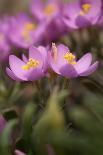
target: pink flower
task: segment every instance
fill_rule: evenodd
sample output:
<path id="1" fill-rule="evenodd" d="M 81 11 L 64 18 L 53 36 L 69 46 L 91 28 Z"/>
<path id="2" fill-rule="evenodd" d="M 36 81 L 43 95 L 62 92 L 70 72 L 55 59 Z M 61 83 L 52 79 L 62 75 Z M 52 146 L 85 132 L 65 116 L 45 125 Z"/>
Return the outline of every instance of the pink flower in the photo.
<path id="1" fill-rule="evenodd" d="M 101 13 L 102 9 L 102 0 L 78 0 L 69 2 L 65 5 L 64 14 L 64 21 L 67 26 L 71 28 L 77 28 L 93 25 L 97 23 Z"/>
<path id="2" fill-rule="evenodd" d="M 23 55 L 22 58 L 23 60 L 20 59 L 13 55 L 10 55 L 9 58 L 10 69 L 8 68 L 6 68 L 6 71 L 9 76 L 14 80 L 19 81 L 34 81 L 39 79 L 44 76 L 45 76 L 45 75 L 47 68 L 47 62 L 46 64 L 47 57 L 47 53 L 46 48 L 45 48 L 42 46 L 40 46 L 37 48 L 33 46 L 29 48 L 29 58 L 27 58 L 27 57 Z"/>
<path id="3" fill-rule="evenodd" d="M 80 76 L 87 76 L 91 74 L 96 70 L 98 65 L 98 61 L 97 61 L 93 64 L 91 65 L 92 60 L 92 56 L 91 53 L 89 53 L 85 54 L 82 58 L 77 61 L 76 58 L 76 56 L 72 54 L 68 48 L 68 47 L 65 46 L 61 44 L 56 47 L 56 46 L 53 42 L 52 46 L 52 50 L 49 52 L 48 57 L 50 66 L 53 71 L 62 76 L 64 76 L 68 78 L 72 78 Z"/>
<path id="4" fill-rule="evenodd" d="M 13 44 L 17 46 L 18 47 L 24 48 L 28 48 L 32 45 L 34 44 L 38 44 L 42 39 L 43 34 L 45 29 L 45 23 L 43 24 L 39 24 L 31 19 L 30 17 L 29 19 L 29 16 L 25 14 L 18 14 L 18 15 L 12 18 L 11 21 L 11 29 L 9 33 L 9 38 Z"/>

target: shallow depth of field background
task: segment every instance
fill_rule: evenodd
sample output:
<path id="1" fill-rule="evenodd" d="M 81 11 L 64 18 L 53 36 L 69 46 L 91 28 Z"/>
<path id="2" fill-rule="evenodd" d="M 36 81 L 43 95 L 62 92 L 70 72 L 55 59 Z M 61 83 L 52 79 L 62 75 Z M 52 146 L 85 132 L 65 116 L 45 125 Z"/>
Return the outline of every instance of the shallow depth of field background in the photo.
<path id="1" fill-rule="evenodd" d="M 76 52 L 78 58 L 82 56 L 87 52 L 91 52 L 93 55 L 93 60 L 99 60 L 99 66 L 96 72 L 91 75 L 87 77 L 80 78 L 68 80 L 66 86 L 65 84 L 62 91 L 60 83 L 63 79 L 58 78 L 58 82 L 52 84 L 58 88 L 57 93 L 55 97 L 51 99 L 52 105 L 55 108 L 52 107 L 49 112 L 45 111 L 45 108 L 48 102 L 48 98 L 52 95 L 53 92 L 49 92 L 49 81 L 45 78 L 41 83 L 41 87 L 38 87 L 38 83 L 25 82 L 21 83 L 12 80 L 6 75 L 5 68 L 7 64 L 1 64 L 0 68 L 0 112 L 4 115 L 7 120 L 18 117 L 20 121 L 24 119 L 25 108 L 30 105 L 36 107 L 35 113 L 32 119 L 33 123 L 36 123 L 36 127 L 35 131 L 34 138 L 31 143 L 32 143 L 31 147 L 33 148 L 35 144 L 34 140 L 38 134 L 41 138 L 40 141 L 42 141 L 39 145 L 39 140 L 36 147 L 39 153 L 38 155 L 46 155 L 42 144 L 50 142 L 53 147 L 53 155 L 93 155 L 103 155 L 103 29 L 96 27 L 92 27 L 88 28 L 83 28 L 79 30 L 75 30 L 70 32 L 57 40 L 55 41 L 58 43 L 63 43 L 71 48 L 71 52 L 72 51 Z M 12 15 L 20 11 L 24 11 L 30 13 L 28 6 L 29 4 L 29 0 L 0 0 L 0 15 Z M 23 142 L 20 136 L 16 142 L 16 147 L 20 149 L 25 152 L 25 146 L 22 146 Z M 48 132 L 50 129 L 46 123 L 54 120 L 54 125 L 50 128 L 54 128 L 51 133 Z M 59 108 L 54 106 L 53 102 L 54 104 L 57 100 L 58 95 L 60 99 L 61 98 L 59 102 Z M 59 130 L 58 126 L 62 127 L 62 121 L 59 119 L 62 119 L 65 127 Z M 62 114 L 60 114 L 58 108 L 62 109 Z M 23 130 L 26 130 L 25 126 L 22 126 Z M 29 112 L 26 108 L 28 117 Z M 42 97 L 45 99 L 42 101 Z M 28 110 L 31 110 L 30 106 Z M 45 135 L 48 133 L 49 136 Z M 26 135 L 26 132 L 23 133 Z M 44 113 L 42 117 L 43 111 Z M 45 138 L 50 137 L 47 139 Z"/>

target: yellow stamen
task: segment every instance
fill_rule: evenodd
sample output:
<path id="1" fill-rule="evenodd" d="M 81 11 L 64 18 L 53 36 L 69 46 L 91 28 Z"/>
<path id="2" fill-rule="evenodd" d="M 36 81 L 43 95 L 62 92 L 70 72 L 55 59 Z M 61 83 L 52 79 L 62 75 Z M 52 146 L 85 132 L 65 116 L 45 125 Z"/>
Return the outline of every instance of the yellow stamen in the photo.
<path id="1" fill-rule="evenodd" d="M 64 57 L 68 62 L 69 63 L 73 65 L 77 64 L 76 63 L 75 59 L 75 55 L 71 54 L 73 53 L 67 52 L 64 56 Z"/>
<path id="2" fill-rule="evenodd" d="M 52 51 L 54 60 L 56 63 L 58 54 L 57 48 L 55 43 L 52 43 Z"/>
<path id="3" fill-rule="evenodd" d="M 32 68 L 36 68 L 39 64 L 39 61 L 36 60 L 32 58 L 30 58 L 28 62 L 27 61 L 26 65 L 22 66 L 23 71 L 24 70 L 28 70 Z"/>
<path id="4" fill-rule="evenodd" d="M 82 12 L 81 10 L 80 15 L 84 15 L 88 13 L 89 12 L 91 8 L 91 4 L 86 3 L 82 5 Z"/>
<path id="5" fill-rule="evenodd" d="M 30 40 L 29 34 L 31 31 L 36 29 L 36 25 L 31 23 L 26 23 L 24 27 L 24 29 L 22 33 L 23 37 L 27 40 Z"/>
<path id="6" fill-rule="evenodd" d="M 57 9 L 55 5 L 54 4 L 50 4 L 45 8 L 44 13 L 49 16 L 50 15 L 52 15 L 56 10 Z"/>

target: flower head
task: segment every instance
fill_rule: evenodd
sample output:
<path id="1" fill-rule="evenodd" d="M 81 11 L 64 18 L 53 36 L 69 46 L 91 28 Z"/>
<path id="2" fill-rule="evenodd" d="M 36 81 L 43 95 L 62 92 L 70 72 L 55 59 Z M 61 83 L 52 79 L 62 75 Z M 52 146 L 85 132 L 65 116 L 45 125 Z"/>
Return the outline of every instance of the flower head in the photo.
<path id="1" fill-rule="evenodd" d="M 64 76 L 68 78 L 72 78 L 80 76 L 87 76 L 91 74 L 96 70 L 98 65 L 98 61 L 97 61 L 93 64 L 91 65 L 92 60 L 92 56 L 91 53 L 88 53 L 84 55 L 81 59 L 77 61 L 76 58 L 76 56 L 70 52 L 70 51 L 67 47 L 62 44 L 61 44 L 56 47 L 56 46 L 53 42 L 52 46 L 52 50 L 49 53 L 49 62 L 50 66 L 53 70 L 53 71 L 62 76 Z"/>
<path id="2" fill-rule="evenodd" d="M 23 55 L 23 60 L 20 59 L 13 55 L 10 55 L 9 58 L 10 69 L 8 68 L 6 69 L 7 73 L 13 80 L 20 81 L 32 81 L 37 80 L 44 76 L 46 72 L 47 68 L 47 62 L 46 64 L 47 57 L 47 53 L 46 48 L 42 47 L 44 46 L 40 46 L 37 48 L 32 46 L 32 47 L 29 48 L 29 58 L 27 58 L 27 57 Z"/>
<path id="3" fill-rule="evenodd" d="M 64 11 L 64 17 L 63 19 L 66 25 L 72 28 L 76 28 L 83 27 L 85 26 L 97 24 L 96 23 L 100 15 L 102 8 L 102 1 L 100 0 L 78 0 L 76 1 L 71 2 L 67 4 L 66 5 Z"/>
<path id="4" fill-rule="evenodd" d="M 33 0 L 32 0 L 30 4 L 30 9 L 32 13 L 39 21 L 48 20 L 48 19 L 51 20 L 55 17 L 60 13 L 60 1 L 56 0 L 48 0 L 45 2 L 42 0 L 37 0 L 39 1 Z"/>
<path id="5" fill-rule="evenodd" d="M 35 43 L 35 44 L 39 42 L 39 41 L 43 38 L 41 37 L 45 29 L 45 25 L 44 27 L 45 24 L 41 24 L 39 25 L 34 21 L 33 21 L 25 14 L 20 14 L 16 16 L 17 17 L 12 18 L 11 23 L 11 30 L 9 34 L 9 37 L 13 44 L 14 43 L 16 46 L 24 48 L 28 48 Z"/>
<path id="6" fill-rule="evenodd" d="M 65 25 L 62 21 L 62 15 L 61 13 L 63 9 L 62 1 L 60 0 L 48 0 L 44 2 L 43 0 L 37 0 L 39 1 L 33 0 L 32 0 L 30 4 L 30 9 L 32 12 L 32 13 L 39 22 L 45 22 L 46 24 L 46 30 L 44 34 L 44 39 L 46 43 L 50 42 L 49 43 L 53 40 L 55 40 L 61 36 L 61 35 L 65 33 L 66 29 L 67 29 Z"/>

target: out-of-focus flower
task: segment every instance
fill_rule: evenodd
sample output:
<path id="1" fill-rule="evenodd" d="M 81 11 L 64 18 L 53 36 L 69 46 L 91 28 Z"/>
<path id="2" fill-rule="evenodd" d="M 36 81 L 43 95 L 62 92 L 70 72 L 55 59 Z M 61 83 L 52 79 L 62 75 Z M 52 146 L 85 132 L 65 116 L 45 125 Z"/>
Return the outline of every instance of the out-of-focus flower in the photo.
<path id="1" fill-rule="evenodd" d="M 46 72 L 47 68 L 47 62 L 46 64 L 47 57 L 47 53 L 46 48 L 45 48 L 41 46 L 37 48 L 32 46 L 32 47 L 29 48 L 29 58 L 26 58 L 23 54 L 23 60 L 20 59 L 13 55 L 9 56 L 9 59 L 10 69 L 8 68 L 6 69 L 7 73 L 13 80 L 20 81 L 32 81 L 37 80 L 44 76 Z"/>
<path id="2" fill-rule="evenodd" d="M 60 14 L 60 5 L 61 5 L 60 1 L 56 0 L 48 0 L 45 2 L 42 0 L 37 0 L 39 1 L 35 0 L 32 0 L 30 4 L 30 9 L 35 18 L 36 18 L 40 21 L 47 20 L 51 20 L 56 17 Z"/>
<path id="3" fill-rule="evenodd" d="M 15 150 L 15 155 L 26 155 L 26 154 L 18 150 Z"/>
<path id="4" fill-rule="evenodd" d="M 4 62 L 8 57 L 10 53 L 11 46 L 8 38 L 9 27 L 9 23 L 8 18 L 4 17 L 4 19 L 1 19 L 0 22 L 0 62 Z"/>
<path id="5" fill-rule="evenodd" d="M 101 27 L 102 29 L 103 27 L 103 1 L 102 4 L 102 8 L 100 16 L 96 24 L 96 25 Z"/>
<path id="6" fill-rule="evenodd" d="M 45 2 L 42 0 L 37 0 L 39 1 L 33 0 L 32 0 L 30 4 L 30 9 L 35 18 L 40 22 L 45 22 L 46 24 L 46 29 L 44 37 L 44 39 L 47 44 L 53 40 L 57 39 L 66 32 L 67 28 L 63 22 L 62 21 L 62 15 L 61 13 L 63 9 L 64 5 L 61 4 L 64 3 L 60 0 L 48 0 Z"/>
<path id="7" fill-rule="evenodd" d="M 83 56 L 80 60 L 76 61 L 76 59 L 75 55 L 73 55 L 67 47 L 61 44 L 56 47 L 56 46 L 53 42 L 52 47 L 52 48 L 51 52 L 48 52 L 48 54 L 50 66 L 54 71 L 55 72 L 60 75 L 63 76 L 67 77 L 68 78 L 73 78 L 79 76 L 87 76 L 94 72 L 97 68 L 98 64 L 98 61 L 97 61 L 93 64 L 91 65 L 92 60 L 92 56 L 91 53 L 88 53 Z"/>
<path id="8" fill-rule="evenodd" d="M 67 3 L 64 10 L 64 16 L 63 20 L 65 24 L 69 27 L 74 28 L 78 28 L 86 26 L 95 25 L 98 20 L 98 19 L 100 16 L 102 8 L 102 1 L 100 0 L 75 0 L 77 1 L 69 2 L 68 1 L 68 5 Z"/>
<path id="9" fill-rule="evenodd" d="M 18 14 L 18 15 L 12 18 L 11 21 L 11 29 L 9 35 L 9 37 L 12 43 L 16 45 L 18 47 L 25 48 L 29 48 L 31 45 L 36 44 L 40 42 L 41 39 L 42 41 L 42 35 L 45 29 L 45 22 L 43 25 L 43 23 L 38 25 L 35 21 L 31 20 L 26 14 Z"/>
<path id="10" fill-rule="evenodd" d="M 103 14 L 102 14 L 97 23 L 97 26 L 101 26 L 99 27 L 103 28 Z"/>

